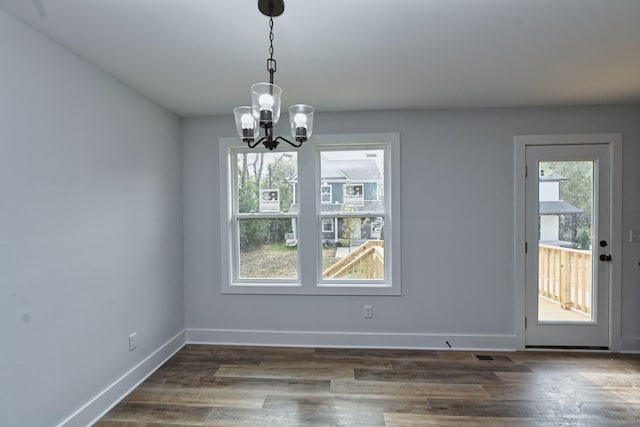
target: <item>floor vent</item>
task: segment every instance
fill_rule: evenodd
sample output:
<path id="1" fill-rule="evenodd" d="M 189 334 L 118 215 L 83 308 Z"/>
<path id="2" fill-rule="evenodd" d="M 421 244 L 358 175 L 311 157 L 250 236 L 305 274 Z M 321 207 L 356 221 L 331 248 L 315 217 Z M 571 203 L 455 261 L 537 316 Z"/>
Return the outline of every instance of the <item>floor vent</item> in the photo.
<path id="1" fill-rule="evenodd" d="M 478 360 L 485 361 L 491 361 L 495 360 L 492 356 L 488 355 L 475 355 L 475 356 Z"/>
<path id="2" fill-rule="evenodd" d="M 493 360 L 507 362 L 512 362 L 512 361 L 508 356 L 504 355 L 493 355 L 495 356 L 491 356 L 495 359 Z"/>

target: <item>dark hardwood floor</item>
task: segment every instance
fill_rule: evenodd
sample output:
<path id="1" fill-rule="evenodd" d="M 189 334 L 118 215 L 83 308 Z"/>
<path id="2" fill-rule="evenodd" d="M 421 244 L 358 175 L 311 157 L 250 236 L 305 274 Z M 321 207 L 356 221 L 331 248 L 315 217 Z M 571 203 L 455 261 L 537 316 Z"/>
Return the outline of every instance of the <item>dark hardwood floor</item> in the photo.
<path id="1" fill-rule="evenodd" d="M 640 426 L 640 357 L 599 353 L 551 353 L 529 352 L 510 353 L 398 350 L 281 348 L 187 345 L 109 412 L 97 423 L 97 427 L 188 426 L 396 426 Z M 479 356 L 492 356 L 491 360 L 479 360 Z"/>

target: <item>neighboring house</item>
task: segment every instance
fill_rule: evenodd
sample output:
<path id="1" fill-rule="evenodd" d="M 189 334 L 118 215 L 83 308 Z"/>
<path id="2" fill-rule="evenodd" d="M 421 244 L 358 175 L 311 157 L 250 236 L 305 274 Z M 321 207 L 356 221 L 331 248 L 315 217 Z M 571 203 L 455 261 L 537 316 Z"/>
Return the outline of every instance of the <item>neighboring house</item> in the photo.
<path id="1" fill-rule="evenodd" d="M 560 199 L 560 182 L 567 180 L 563 176 L 557 173 L 547 176 L 544 175 L 544 169 L 541 169 L 539 179 L 539 204 L 540 226 L 539 237 L 540 243 L 558 246 L 572 246 L 576 239 L 577 229 L 577 215 L 581 214 L 582 210 L 567 202 Z M 560 240 L 560 226 L 561 218 L 567 219 L 570 223 L 570 227 L 572 232 L 572 242 L 569 242 Z"/>
<path id="2" fill-rule="evenodd" d="M 351 227 L 351 244 L 359 244 L 365 240 L 381 238 L 383 223 L 383 218 L 370 215 L 371 212 L 384 212 L 382 196 L 383 178 L 375 159 L 357 159 L 341 160 L 329 159 L 322 155 L 322 168 L 320 193 L 322 214 L 333 213 L 339 214 L 343 212 L 363 212 L 363 217 L 347 219 L 336 217 L 322 217 L 321 230 L 323 242 L 337 242 L 341 239 L 349 239 L 349 234 L 346 229 Z M 348 193 L 355 188 L 362 197 L 362 204 L 345 203 L 345 192 L 348 197 Z M 290 207 L 289 212 L 297 212 L 299 206 L 294 195 L 294 203 Z M 296 194 L 297 180 L 293 179 L 294 194 Z M 345 227 L 345 221 L 351 221 L 349 227 Z"/>

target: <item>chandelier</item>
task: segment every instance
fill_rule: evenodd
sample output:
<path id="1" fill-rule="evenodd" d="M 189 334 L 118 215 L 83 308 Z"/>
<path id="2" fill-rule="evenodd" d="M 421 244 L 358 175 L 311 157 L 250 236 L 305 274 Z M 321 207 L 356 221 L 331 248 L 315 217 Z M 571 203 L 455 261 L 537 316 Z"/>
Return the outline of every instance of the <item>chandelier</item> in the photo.
<path id="1" fill-rule="evenodd" d="M 284 11 L 284 0 L 258 0 L 258 8 L 262 14 L 269 17 L 269 38 L 270 42 L 269 51 L 270 56 L 267 60 L 267 70 L 269 74 L 269 83 L 256 83 L 251 86 L 251 95 L 252 105 L 234 108 L 234 113 L 237 131 L 242 140 L 248 144 L 249 148 L 254 148 L 261 143 L 269 150 L 275 149 L 281 140 L 295 147 L 299 147 L 312 135 L 313 117 L 314 110 L 310 105 L 300 104 L 292 105 L 289 109 L 289 117 L 292 137 L 295 142 L 289 140 L 281 136 L 273 137 L 273 127 L 279 121 L 280 113 L 282 88 L 274 84 L 274 76 L 277 66 L 273 55 L 274 51 L 273 44 L 274 37 L 273 28 L 273 18 L 281 15 Z M 260 139 L 260 128 L 264 129 L 264 136 Z"/>

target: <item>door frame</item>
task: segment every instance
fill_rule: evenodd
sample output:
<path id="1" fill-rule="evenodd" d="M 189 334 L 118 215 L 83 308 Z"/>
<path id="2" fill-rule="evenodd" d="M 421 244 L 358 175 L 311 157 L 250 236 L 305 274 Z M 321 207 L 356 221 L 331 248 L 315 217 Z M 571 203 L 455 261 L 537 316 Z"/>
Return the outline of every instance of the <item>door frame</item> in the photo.
<path id="1" fill-rule="evenodd" d="M 515 346 L 518 351 L 525 351 L 525 301 L 526 270 L 525 257 L 526 213 L 525 209 L 526 193 L 526 147 L 541 145 L 576 145 L 607 144 L 609 149 L 609 167 L 611 176 L 610 207 L 610 248 L 613 259 L 609 267 L 609 352 L 621 352 L 621 275 L 622 245 L 622 133 L 599 133 L 597 134 L 555 134 L 533 135 L 515 135 L 514 140 L 515 147 L 514 154 L 514 298 Z"/>

